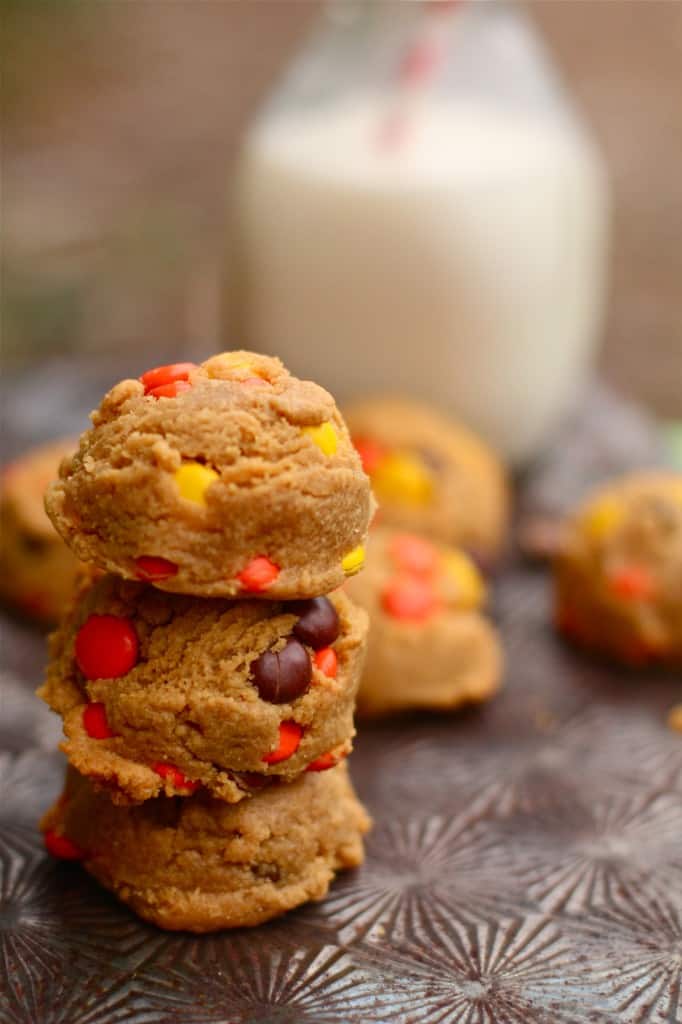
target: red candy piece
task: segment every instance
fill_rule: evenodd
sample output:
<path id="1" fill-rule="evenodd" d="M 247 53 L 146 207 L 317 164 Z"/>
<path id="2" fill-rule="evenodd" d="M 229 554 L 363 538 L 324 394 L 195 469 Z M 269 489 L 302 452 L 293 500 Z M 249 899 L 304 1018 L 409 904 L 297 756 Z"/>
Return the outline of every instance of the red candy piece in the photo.
<path id="1" fill-rule="evenodd" d="M 291 721 L 285 721 L 280 724 L 279 729 L 279 743 L 277 748 L 263 757 L 262 760 L 268 764 L 275 764 L 290 758 L 298 750 L 303 732 L 303 728 L 298 723 Z"/>
<path id="2" fill-rule="evenodd" d="M 161 581 L 175 576 L 178 572 L 178 566 L 173 562 L 161 557 L 149 556 L 142 556 L 137 558 L 135 562 L 136 568 L 136 574 L 138 578 L 146 582 L 150 582 Z"/>
<path id="3" fill-rule="evenodd" d="M 133 626 L 129 619 L 108 615 L 91 615 L 77 633 L 75 644 L 75 655 L 78 666 L 87 679 L 116 678 L 126 674 L 137 664 L 138 652 L 138 640 Z"/>
<path id="4" fill-rule="evenodd" d="M 100 740 L 115 737 L 117 734 L 110 729 L 107 718 L 105 705 L 100 702 L 92 702 L 85 707 L 83 711 L 83 725 L 89 737 L 95 739 Z"/>
<path id="5" fill-rule="evenodd" d="M 318 772 L 328 770 L 339 764 L 341 760 L 347 756 L 345 752 L 338 754 L 332 751 L 320 756 L 309 764 L 306 768 L 306 772 Z"/>
<path id="6" fill-rule="evenodd" d="M 651 599 L 655 596 L 656 590 L 655 580 L 649 570 L 642 566 L 624 566 L 610 574 L 610 583 L 613 590 L 618 596 L 627 600 L 639 600 L 646 601 Z"/>
<path id="7" fill-rule="evenodd" d="M 423 622 L 436 612 L 439 602 L 438 597 L 430 583 L 416 576 L 402 575 L 394 578 L 385 588 L 382 595 L 382 604 L 385 611 L 392 617 L 399 620 L 415 622 Z"/>
<path id="8" fill-rule="evenodd" d="M 249 562 L 237 576 L 244 590 L 251 592 L 260 592 L 266 590 L 279 576 L 280 570 L 278 566 L 265 556 L 258 556 Z"/>
<path id="9" fill-rule="evenodd" d="M 389 549 L 392 557 L 399 568 L 421 575 L 426 575 L 434 572 L 437 567 L 438 554 L 434 546 L 428 541 L 416 535 L 408 534 L 398 534 L 392 538 Z"/>
<path id="10" fill-rule="evenodd" d="M 173 765 L 161 762 L 157 762 L 151 765 L 152 769 L 162 778 L 169 781 L 175 789 L 184 790 L 190 793 L 195 792 L 202 784 L 198 781 L 194 781 L 187 778 L 178 768 Z"/>
<path id="11" fill-rule="evenodd" d="M 77 861 L 85 858 L 86 853 L 68 838 L 67 836 L 59 834 L 54 830 L 48 830 L 44 836 L 44 844 L 47 851 L 53 856 L 59 859 L 70 861 Z"/>
<path id="12" fill-rule="evenodd" d="M 387 449 L 383 445 L 376 441 L 368 438 L 353 438 L 353 443 L 362 461 L 363 469 L 366 474 L 371 475 L 376 469 L 381 461 L 387 453 Z"/>
<path id="13" fill-rule="evenodd" d="M 338 660 L 335 650 L 331 647 L 327 647 L 319 650 L 314 654 L 314 662 L 317 668 L 326 676 L 330 678 L 336 678 L 338 669 Z"/>
<path id="14" fill-rule="evenodd" d="M 171 382 L 152 389 L 144 393 L 156 398 L 166 397 L 170 398 L 174 398 L 180 393 L 191 390 L 192 385 L 187 381 L 180 380 Z"/>
<path id="15" fill-rule="evenodd" d="M 156 367 L 146 372 L 139 378 L 145 389 L 145 394 L 149 394 L 160 388 L 180 381 L 187 382 L 191 371 L 196 368 L 196 364 L 189 362 L 184 362 Z"/>

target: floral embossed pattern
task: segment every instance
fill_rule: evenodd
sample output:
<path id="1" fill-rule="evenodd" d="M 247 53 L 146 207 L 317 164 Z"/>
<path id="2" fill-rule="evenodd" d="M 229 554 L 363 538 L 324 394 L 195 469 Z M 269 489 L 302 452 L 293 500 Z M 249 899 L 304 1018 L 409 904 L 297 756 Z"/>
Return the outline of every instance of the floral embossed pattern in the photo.
<path id="1" fill-rule="evenodd" d="M 61 764 L 52 752 L 51 724 L 32 692 L 46 657 L 40 636 L 5 618 L 0 625 L 10 667 L 0 687 L 0 1024 L 371 1024 L 679 1024 L 682 1020 L 682 741 L 665 726 L 666 709 L 679 698 L 680 679 L 658 672 L 627 673 L 592 661 L 558 641 L 549 625 L 549 592 L 545 573 L 513 562 L 496 586 L 496 613 L 510 658 L 505 689 L 491 705 L 449 717 L 421 715 L 362 727 L 351 767 L 355 781 L 376 820 L 364 868 L 337 881 L 328 898 L 255 930 L 200 937 L 166 934 L 144 925 L 72 865 L 51 862 L 43 851 L 34 821 L 59 791 Z"/>

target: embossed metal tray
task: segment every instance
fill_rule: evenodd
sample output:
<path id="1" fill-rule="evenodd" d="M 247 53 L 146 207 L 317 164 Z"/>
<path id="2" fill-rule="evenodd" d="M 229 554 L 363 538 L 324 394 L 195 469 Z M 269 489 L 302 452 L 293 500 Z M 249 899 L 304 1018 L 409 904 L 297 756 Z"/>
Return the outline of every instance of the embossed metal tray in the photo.
<path id="1" fill-rule="evenodd" d="M 549 626 L 549 590 L 546 574 L 512 558 L 495 586 L 495 615 L 502 630 L 508 657 L 506 688 L 500 698 L 485 708 L 452 716 L 419 716 L 361 727 L 351 765 L 354 781 L 376 820 L 363 869 L 339 878 L 327 899 L 257 929 L 201 937 L 161 932 L 143 924 L 74 866 L 54 863 L 44 854 L 35 821 L 61 788 L 58 723 L 32 695 L 45 659 L 44 639 L 35 629 L 5 616 L 1 624 L 4 668 L 0 686 L 0 1021 L 5 1024 L 349 1024 L 379 1021 L 404 1024 L 675 1024 L 682 1022 L 682 740 L 665 727 L 666 709 L 682 696 L 682 679 L 657 672 L 628 673 L 588 659 L 557 641 Z M 595 437 L 572 462 L 571 484 L 594 473 Z M 527 509 L 543 486 L 536 477 L 525 492 Z M 594 428 L 608 435 L 608 410 Z M 35 383 L 18 382 L 27 401 Z M 14 445 L 29 439 L 15 427 Z M 548 480 L 562 478 L 550 463 Z M 607 455 L 597 471 L 609 471 Z"/>

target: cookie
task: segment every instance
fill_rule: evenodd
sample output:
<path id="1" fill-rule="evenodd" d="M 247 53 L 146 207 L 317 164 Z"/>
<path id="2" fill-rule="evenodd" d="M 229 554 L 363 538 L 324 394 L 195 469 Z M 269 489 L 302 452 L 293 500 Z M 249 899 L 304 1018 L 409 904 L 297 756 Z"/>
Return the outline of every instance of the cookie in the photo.
<path id="1" fill-rule="evenodd" d="M 487 700 L 499 689 L 502 669 L 502 654 L 495 629 L 480 612 L 485 600 L 485 587 L 475 564 L 460 550 L 439 545 L 419 536 L 379 527 L 372 531 L 365 571 L 346 585 L 347 594 L 370 614 L 370 628 L 367 655 L 358 697 L 358 713 L 370 716 L 418 708 L 451 709 L 463 704 Z"/>
<path id="2" fill-rule="evenodd" d="M 595 494 L 568 523 L 561 550 L 555 564 L 556 623 L 561 632 L 577 644 L 603 653 L 620 662 L 635 665 L 659 662 L 682 665 L 682 474 L 659 472 L 634 475 L 614 481 Z"/>
<path id="3" fill-rule="evenodd" d="M 123 577 L 147 581 L 166 591 L 212 597 L 307 598 L 330 592 L 361 567 L 366 532 L 373 508 L 370 486 L 332 397 L 318 385 L 292 377 L 278 360 L 239 350 L 218 355 L 197 366 L 186 363 L 157 368 L 115 385 L 92 416 L 93 427 L 81 437 L 78 453 L 62 463 L 59 480 L 50 488 L 45 506 L 58 531 L 80 558 Z"/>
<path id="4" fill-rule="evenodd" d="M 371 822 L 355 795 L 344 764 L 325 774 L 307 775 L 289 785 L 276 785 L 256 798 L 231 806 L 201 793 L 186 799 L 160 797 L 133 808 L 117 807 L 74 771 L 69 773 L 64 795 L 42 820 L 47 850 L 62 859 L 81 861 L 86 870 L 141 917 L 165 929 L 201 932 L 259 924 L 310 900 L 324 898 L 336 871 L 360 866 L 364 858 L 362 838 Z"/>
<path id="5" fill-rule="evenodd" d="M 345 409 L 346 420 L 379 504 L 379 519 L 382 524 L 420 533 L 442 542 L 462 546 L 484 563 L 494 562 L 503 547 L 508 520 L 508 497 L 505 473 L 497 456 L 470 431 L 422 405 L 404 400 L 384 397 L 366 400 Z"/>
<path id="6" fill-rule="evenodd" d="M 204 599 L 164 593 L 152 586 L 105 575 L 91 586 L 51 638 L 51 659 L 40 695 L 63 719 L 66 739 L 63 748 L 71 764 L 100 787 L 106 787 L 114 803 L 143 802 L 161 793 L 187 795 L 202 787 L 225 801 L 236 802 L 279 778 L 290 780 L 304 772 L 332 767 L 352 747 L 354 705 L 365 645 L 368 617 L 342 593 L 298 602 Z"/>
<path id="7" fill-rule="evenodd" d="M 44 510 L 44 494 L 51 481 L 57 477 L 60 461 L 77 447 L 75 439 L 62 439 L 33 449 L 3 469 L 0 479 L 0 597 L 26 614 L 43 621 L 55 622 L 68 605 L 79 563 L 55 531 Z"/>

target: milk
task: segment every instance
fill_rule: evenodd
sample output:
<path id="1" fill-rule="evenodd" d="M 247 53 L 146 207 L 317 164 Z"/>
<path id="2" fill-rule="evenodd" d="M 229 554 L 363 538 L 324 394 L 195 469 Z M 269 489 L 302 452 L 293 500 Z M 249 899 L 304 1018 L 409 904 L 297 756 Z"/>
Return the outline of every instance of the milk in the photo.
<path id="1" fill-rule="evenodd" d="M 265 119 L 248 136 L 238 177 L 238 208 L 244 276 L 243 330 L 250 347 L 280 355 L 295 373 L 320 381 L 342 399 L 370 392 L 402 392 L 458 415 L 516 463 L 536 453 L 576 395 L 589 367 L 600 323 L 604 289 L 606 190 L 600 164 L 586 141 L 566 126 L 481 101 L 461 99 L 443 105 L 429 95 L 400 113 L 404 123 L 397 141 L 385 142 L 383 128 L 392 114 L 383 98 L 354 96 L 331 107 Z"/>

